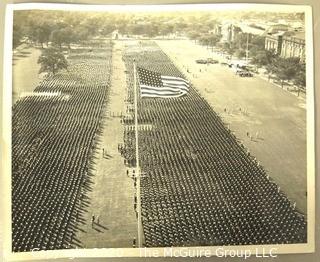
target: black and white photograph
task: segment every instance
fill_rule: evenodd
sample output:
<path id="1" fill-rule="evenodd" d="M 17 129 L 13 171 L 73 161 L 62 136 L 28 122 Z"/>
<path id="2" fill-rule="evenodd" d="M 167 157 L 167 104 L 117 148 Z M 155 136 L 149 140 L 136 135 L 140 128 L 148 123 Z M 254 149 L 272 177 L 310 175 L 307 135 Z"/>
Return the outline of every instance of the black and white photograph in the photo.
<path id="1" fill-rule="evenodd" d="M 11 5 L 6 12 L 6 82 L 7 124 L 5 134 L 8 144 L 6 173 L 10 200 L 8 207 L 8 245 L 12 255 L 31 257 L 56 251 L 93 252 L 108 256 L 153 256 L 152 250 L 158 250 L 161 257 L 179 248 L 192 253 L 204 246 L 215 250 L 219 247 L 273 248 L 309 252 L 314 248 L 314 121 L 313 50 L 311 8 L 307 6 L 238 4 L 143 5 L 135 6 L 123 5 L 97 6 L 47 4 Z"/>

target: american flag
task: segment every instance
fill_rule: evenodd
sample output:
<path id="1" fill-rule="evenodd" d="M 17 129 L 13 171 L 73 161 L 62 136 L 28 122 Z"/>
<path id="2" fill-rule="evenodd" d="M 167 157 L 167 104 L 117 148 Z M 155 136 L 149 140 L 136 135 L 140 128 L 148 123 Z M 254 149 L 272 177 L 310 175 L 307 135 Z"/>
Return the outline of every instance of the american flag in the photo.
<path id="1" fill-rule="evenodd" d="M 162 75 L 159 73 L 142 68 L 138 67 L 138 71 L 139 81 L 141 93 L 141 97 L 152 97 L 169 98 L 180 97 L 188 93 L 189 87 L 189 82 L 186 80 L 180 77 L 168 76 Z"/>

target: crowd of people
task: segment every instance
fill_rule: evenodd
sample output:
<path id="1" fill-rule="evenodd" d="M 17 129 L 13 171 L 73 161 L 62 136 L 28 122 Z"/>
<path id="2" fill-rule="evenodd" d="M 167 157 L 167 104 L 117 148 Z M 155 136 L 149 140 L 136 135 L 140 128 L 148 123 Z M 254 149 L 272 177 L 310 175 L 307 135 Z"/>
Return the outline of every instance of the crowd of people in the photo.
<path id="1" fill-rule="evenodd" d="M 139 151 L 141 171 L 145 174 L 141 179 L 142 220 L 146 247 L 172 246 L 215 245 L 284 244 L 307 242 L 306 218 L 295 210 L 295 206 L 271 179 L 264 169 L 242 144 L 240 144 L 203 97 L 191 86 L 188 94 L 180 98 L 140 98 L 138 104 L 138 124 L 153 125 L 153 129 L 139 130 Z M 129 91 L 128 99 L 133 101 L 133 61 L 140 67 L 167 75 L 184 77 L 161 49 L 154 42 L 141 42 L 133 46 L 128 44 L 124 58 L 127 68 Z M 125 130 L 125 137 L 127 137 L 127 159 L 134 163 L 135 143 L 134 132 Z"/>
<path id="2" fill-rule="evenodd" d="M 142 219 L 145 247 L 173 246 L 272 244 L 307 242 L 307 227 L 305 217 L 297 212 L 294 205 L 271 179 L 264 169 L 230 131 L 202 96 L 191 85 L 187 95 L 179 98 L 138 98 L 139 152 L 141 171 L 141 197 Z M 83 212 L 83 203 L 90 186 L 93 165 L 92 161 L 102 123 L 102 116 L 105 111 L 111 79 L 112 44 L 98 42 L 91 46 L 72 50 L 68 58 L 70 64 L 69 68 L 42 82 L 35 90 L 36 95 L 26 96 L 17 101 L 13 108 L 12 125 L 12 248 L 16 253 L 21 251 L 72 248 L 74 235 Z M 126 67 L 128 93 L 127 102 L 133 102 L 133 60 L 138 66 L 167 75 L 186 78 L 175 66 L 164 52 L 153 42 L 137 42 L 126 47 L 123 57 Z M 124 158 L 124 164 L 131 168 L 136 167 L 135 150 L 135 131 L 133 127 L 133 117 L 124 117 L 124 142 L 118 145 L 118 150 Z M 100 219 L 92 214 L 92 224 Z M 134 179 L 135 187 L 138 180 Z M 127 110 L 133 115 L 133 110 Z"/>
<path id="3" fill-rule="evenodd" d="M 62 71 L 43 81 L 34 90 L 34 95 L 27 96 L 18 100 L 13 107 L 12 126 L 12 250 L 15 252 L 35 250 L 46 250 L 68 248 L 72 247 L 75 229 L 83 212 L 82 202 L 85 197 L 85 192 L 89 189 L 92 166 L 92 160 L 99 131 L 102 127 L 101 119 L 106 107 L 110 83 L 112 50 L 112 45 L 100 43 L 100 47 L 76 49 L 70 51 L 69 61 L 70 65 L 67 70 Z"/>

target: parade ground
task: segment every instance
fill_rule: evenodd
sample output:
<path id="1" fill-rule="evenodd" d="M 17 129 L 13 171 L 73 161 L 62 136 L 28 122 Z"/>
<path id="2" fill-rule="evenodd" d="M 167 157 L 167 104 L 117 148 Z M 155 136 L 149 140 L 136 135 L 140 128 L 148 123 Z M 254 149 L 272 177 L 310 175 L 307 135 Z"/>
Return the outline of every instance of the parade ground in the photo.
<path id="1" fill-rule="evenodd" d="M 240 77 L 233 72 L 231 68 L 219 64 L 202 65 L 195 63 L 196 59 L 214 58 L 222 62 L 223 58 L 202 46 L 197 45 L 193 42 L 188 40 L 158 40 L 157 43 L 210 105 L 216 113 L 220 115 L 226 125 L 267 171 L 271 179 L 275 181 L 292 202 L 296 202 L 296 208 L 302 213 L 307 214 L 307 204 L 306 117 L 305 100 L 257 76 L 249 77 Z M 127 81 L 125 72 L 126 68 L 122 58 L 125 41 L 114 41 L 112 60 L 112 78 L 109 99 L 106 109 L 103 128 L 95 155 L 94 164 L 94 170 L 91 179 L 90 191 L 84 204 L 86 211 L 75 237 L 74 245 L 80 248 L 125 247 L 132 247 L 133 239 L 137 237 L 137 221 L 134 209 L 134 195 L 135 191 L 132 178 L 126 175 L 127 169 L 117 146 L 123 142 L 123 136 L 124 126 L 121 122 L 121 116 L 126 110 L 126 87 Z M 13 96 L 15 102 L 20 93 L 32 91 L 40 81 L 37 72 L 39 68 L 36 61 L 41 51 L 35 49 L 31 50 L 25 49 L 25 57 L 16 58 L 13 67 L 13 77 L 14 81 Z"/>
<path id="2" fill-rule="evenodd" d="M 38 85 L 41 80 L 38 73 L 41 66 L 37 62 L 39 57 L 41 53 L 41 50 L 31 47 L 30 47 L 25 44 L 23 44 L 17 48 L 13 54 L 13 90 L 12 95 L 13 103 L 25 92 L 32 92 L 34 88 Z"/>
<path id="3" fill-rule="evenodd" d="M 92 191 L 88 194 L 90 203 L 88 210 L 84 217 L 85 221 L 78 233 L 76 244 L 85 248 L 122 247 L 132 247 L 133 241 L 137 233 L 137 225 L 133 202 L 134 198 L 134 187 L 132 178 L 128 177 L 126 172 L 127 170 L 123 162 L 123 158 L 118 151 L 118 145 L 123 143 L 123 136 L 124 126 L 120 123 L 121 118 L 120 115 L 124 113 L 126 108 L 125 102 L 126 92 L 126 83 L 125 68 L 122 57 L 123 46 L 121 42 L 115 44 L 113 48 L 113 57 L 112 59 L 113 69 L 112 81 L 103 133 L 97 151 L 96 167 L 92 181 Z M 91 222 L 93 214 L 95 217 L 95 221 L 93 227 Z"/>

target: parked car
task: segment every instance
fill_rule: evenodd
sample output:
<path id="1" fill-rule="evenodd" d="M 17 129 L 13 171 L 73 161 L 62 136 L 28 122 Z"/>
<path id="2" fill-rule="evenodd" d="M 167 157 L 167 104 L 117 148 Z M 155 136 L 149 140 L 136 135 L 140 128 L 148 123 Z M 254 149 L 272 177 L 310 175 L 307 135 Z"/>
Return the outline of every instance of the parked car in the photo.
<path id="1" fill-rule="evenodd" d="M 209 58 L 208 57 L 207 62 L 211 64 L 215 64 L 219 63 L 219 61 L 211 58 Z"/>
<path id="2" fill-rule="evenodd" d="M 198 59 L 197 58 L 196 63 L 201 64 L 206 64 L 209 62 L 206 60 L 202 59 Z"/>
<path id="3" fill-rule="evenodd" d="M 238 73 L 240 77 L 253 77 L 253 74 L 251 72 L 247 71 L 242 71 Z"/>
<path id="4" fill-rule="evenodd" d="M 240 65 L 237 67 L 245 71 L 249 71 L 247 66 L 245 65 Z"/>

